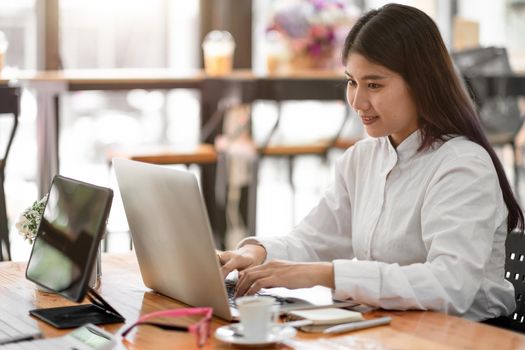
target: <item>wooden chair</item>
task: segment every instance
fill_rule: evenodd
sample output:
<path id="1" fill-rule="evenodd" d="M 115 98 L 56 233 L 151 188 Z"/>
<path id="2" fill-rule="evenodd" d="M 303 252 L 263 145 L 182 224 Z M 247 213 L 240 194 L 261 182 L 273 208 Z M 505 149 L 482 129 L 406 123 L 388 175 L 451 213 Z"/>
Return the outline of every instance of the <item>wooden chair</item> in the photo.
<path id="1" fill-rule="evenodd" d="M 196 165 L 200 167 L 202 171 L 206 171 L 213 174 L 213 183 L 202 182 L 201 184 L 208 213 L 214 232 L 216 243 L 218 247 L 224 248 L 224 210 L 225 204 L 215 196 L 215 187 L 223 184 L 217 184 L 218 180 L 215 179 L 216 169 L 220 156 L 213 144 L 207 143 L 200 143 L 195 148 L 184 149 L 167 144 L 157 144 L 126 146 L 117 146 L 109 148 L 106 152 L 106 158 L 108 166 L 111 167 L 112 159 L 116 157 L 153 164 L 162 165 L 183 165 L 187 167 L 191 165 Z M 201 134 L 201 140 L 207 140 L 213 137 L 218 127 L 222 122 L 225 113 L 231 105 L 232 101 L 225 101 L 219 104 L 209 120 L 203 126 Z M 107 251 L 107 239 L 104 242 L 104 251 Z M 214 191 L 212 196 L 207 195 L 206 191 Z M 130 239 L 130 250 L 132 247 L 132 243 Z"/>
<path id="2" fill-rule="evenodd" d="M 207 172 L 208 176 L 201 182 L 203 195 L 214 234 L 215 242 L 220 249 L 225 249 L 225 206 L 224 199 L 218 194 L 217 187 L 225 186 L 224 179 L 217 175 L 217 168 L 225 157 L 216 150 L 215 145 L 204 142 L 191 149 L 181 149 L 171 145 L 161 144 L 112 147 L 106 151 L 106 159 L 110 168 L 112 158 L 117 157 L 159 165 L 182 165 L 187 166 L 196 165 L 201 168 L 202 173 Z M 217 105 L 210 118 L 202 126 L 200 139 L 212 142 L 221 126 L 225 113 L 233 106 L 238 105 L 238 100 L 225 97 Z M 210 89 L 216 92 L 215 82 L 212 78 L 206 83 L 211 85 Z M 219 88 L 229 85 L 220 82 Z M 104 250 L 107 251 L 107 241 L 104 241 Z"/>
<path id="3" fill-rule="evenodd" d="M 207 144 L 199 144 L 195 149 L 182 150 L 169 145 L 150 145 L 127 147 L 117 147 L 109 149 L 106 153 L 106 157 L 109 167 L 111 167 L 111 162 L 113 158 L 123 158 L 146 163 L 161 165 L 183 165 L 187 167 L 194 164 L 200 166 L 206 166 L 210 165 L 215 166 L 217 159 L 217 153 L 213 145 Z M 103 246 L 104 251 L 108 252 L 108 240 L 105 238 Z M 132 242 L 130 238 L 130 249 L 132 249 Z"/>
<path id="4" fill-rule="evenodd" d="M 331 138 L 310 143 L 289 145 L 285 144 L 273 144 L 272 139 L 279 127 L 282 117 L 282 106 L 281 101 L 278 101 L 278 113 L 276 121 L 273 127 L 261 146 L 257 147 L 258 161 L 254 168 L 253 188 L 250 191 L 250 214 L 248 222 L 248 228 L 251 232 L 255 232 L 256 226 L 256 189 L 258 182 L 258 169 L 260 161 L 264 158 L 284 158 L 287 162 L 287 179 L 293 196 L 291 212 L 292 212 L 292 222 L 295 222 L 295 197 L 296 189 L 294 179 L 294 163 L 297 158 L 303 156 L 316 156 L 321 158 L 323 164 L 327 165 L 328 155 L 330 149 L 347 146 L 351 146 L 352 142 L 347 144 L 338 138 L 344 126 L 349 117 L 350 108 L 346 105 L 344 118 L 337 131 Z"/>
<path id="5" fill-rule="evenodd" d="M 201 167 L 208 166 L 215 166 L 218 156 L 213 145 L 209 144 L 200 144 L 192 149 L 182 149 L 169 145 L 138 145 L 131 147 L 114 147 L 106 151 L 106 157 L 109 168 L 113 158 L 123 158 L 141 162 L 159 165 L 183 165 L 187 167 L 191 165 L 197 165 Z M 103 246 L 104 251 L 107 252 L 108 248 L 108 240 L 105 238 Z M 130 238 L 130 250 L 132 247 L 132 242 Z"/>
<path id="6" fill-rule="evenodd" d="M 283 158 L 287 160 L 288 168 L 288 181 L 295 199 L 294 170 L 294 162 L 297 157 L 309 155 L 319 156 L 326 163 L 329 150 L 334 148 L 347 146 L 351 146 L 354 142 L 343 142 L 339 137 L 350 115 L 350 109 L 347 102 L 343 83 L 324 82 L 319 84 L 319 89 L 307 91 L 301 81 L 283 79 L 277 82 L 272 82 L 271 89 L 268 83 L 262 80 L 258 87 L 256 94 L 258 100 L 271 100 L 277 102 L 277 119 L 271 130 L 257 150 L 258 160 L 254 166 L 252 183 L 249 189 L 247 211 L 247 221 L 248 231 L 252 234 L 256 232 L 256 207 L 259 163 L 262 158 Z M 345 115 L 336 133 L 329 139 L 306 144 L 292 145 L 281 145 L 272 143 L 272 139 L 280 126 L 282 118 L 282 101 L 300 101 L 302 100 L 331 101 L 339 101 L 345 103 Z M 254 102 L 255 98 L 251 98 L 245 94 L 243 97 L 245 102 Z M 295 204 L 292 200 L 292 213 L 295 214 Z"/>
<path id="7" fill-rule="evenodd" d="M 0 159 L 0 261 L 11 259 L 10 250 L 9 229 L 6 206 L 6 202 L 4 186 L 5 174 L 5 168 L 9 153 L 15 134 L 18 125 L 20 88 L 16 87 L 0 87 L 0 117 L 10 116 L 13 118 L 13 122 L 5 148 L 4 153 Z"/>

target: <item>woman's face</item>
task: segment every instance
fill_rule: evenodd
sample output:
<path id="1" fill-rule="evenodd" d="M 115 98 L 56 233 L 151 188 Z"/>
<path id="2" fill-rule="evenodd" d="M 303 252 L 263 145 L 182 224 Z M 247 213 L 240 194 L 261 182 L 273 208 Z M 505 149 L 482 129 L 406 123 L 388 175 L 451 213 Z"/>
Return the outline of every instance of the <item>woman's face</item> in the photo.
<path id="1" fill-rule="evenodd" d="M 418 121 L 416 107 L 407 85 L 403 78 L 398 74 L 380 65 L 374 64 L 358 53 L 352 53 L 348 56 L 345 73 L 348 79 L 347 92 L 348 101 L 358 114 L 368 134 L 373 137 L 390 136 L 391 140 L 395 147 L 413 132 L 418 129 Z"/>

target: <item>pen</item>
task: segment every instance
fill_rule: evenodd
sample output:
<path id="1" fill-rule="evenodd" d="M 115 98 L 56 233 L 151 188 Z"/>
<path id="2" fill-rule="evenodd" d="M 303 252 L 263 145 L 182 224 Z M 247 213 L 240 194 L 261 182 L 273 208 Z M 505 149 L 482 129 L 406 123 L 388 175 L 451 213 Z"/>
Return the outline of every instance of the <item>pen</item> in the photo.
<path id="1" fill-rule="evenodd" d="M 347 332 L 362 329 L 383 325 L 389 324 L 391 321 L 391 317 L 383 317 L 375 319 L 342 324 L 330 327 L 324 330 L 323 333 L 327 334 L 331 334 Z"/>
<path id="2" fill-rule="evenodd" d="M 37 339 L 42 337 L 41 333 L 36 333 L 34 334 L 29 334 L 11 337 L 11 338 L 3 340 L 0 340 L 0 346 L 1 346 L 14 343 L 32 340 Z"/>

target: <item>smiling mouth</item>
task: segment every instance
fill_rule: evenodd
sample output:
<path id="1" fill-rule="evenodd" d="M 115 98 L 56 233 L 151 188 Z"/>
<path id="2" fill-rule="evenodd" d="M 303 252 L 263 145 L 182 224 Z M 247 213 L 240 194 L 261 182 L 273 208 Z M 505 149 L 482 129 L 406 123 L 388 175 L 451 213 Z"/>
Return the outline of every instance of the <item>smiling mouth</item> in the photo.
<path id="1" fill-rule="evenodd" d="M 377 116 L 361 116 L 361 118 L 363 122 L 365 125 L 370 124 L 380 118 Z"/>

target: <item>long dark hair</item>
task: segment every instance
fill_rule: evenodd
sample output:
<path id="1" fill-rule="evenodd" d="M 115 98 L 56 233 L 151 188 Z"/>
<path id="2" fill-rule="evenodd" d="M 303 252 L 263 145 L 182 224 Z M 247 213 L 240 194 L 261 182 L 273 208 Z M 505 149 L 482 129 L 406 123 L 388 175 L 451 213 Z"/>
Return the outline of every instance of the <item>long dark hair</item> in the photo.
<path id="1" fill-rule="evenodd" d="M 427 14 L 413 7 L 396 4 L 388 4 L 378 9 L 367 12 L 355 24 L 346 38 L 342 54 L 343 63 L 345 64 L 349 54 L 353 52 L 360 54 L 369 60 L 401 75 L 409 87 L 417 108 L 422 141 L 419 150 L 427 149 L 438 140 L 445 141 L 452 135 L 462 135 L 481 146 L 487 151 L 491 158 L 497 173 L 504 200 L 508 210 L 507 227 L 508 233 L 517 227 L 523 231 L 524 225 L 523 213 L 512 191 L 502 165 L 489 142 L 483 130 L 474 105 L 466 90 L 462 81 L 455 72 L 453 64 L 435 23 Z"/>

